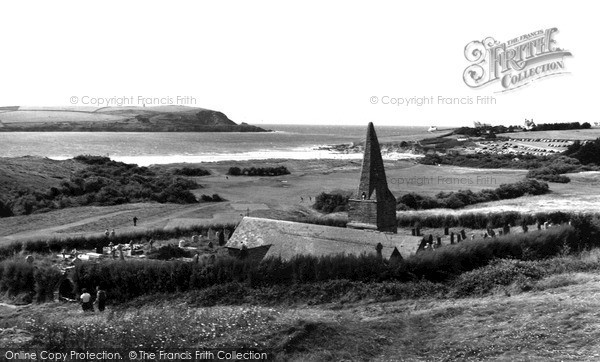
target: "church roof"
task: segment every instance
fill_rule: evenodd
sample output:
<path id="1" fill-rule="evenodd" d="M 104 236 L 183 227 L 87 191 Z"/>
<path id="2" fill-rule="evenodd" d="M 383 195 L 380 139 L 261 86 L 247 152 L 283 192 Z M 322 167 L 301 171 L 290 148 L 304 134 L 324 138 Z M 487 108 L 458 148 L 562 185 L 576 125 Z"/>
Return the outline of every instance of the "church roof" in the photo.
<path id="1" fill-rule="evenodd" d="M 368 230 L 353 229 L 267 219 L 250 217 L 244 217 L 226 245 L 227 248 L 241 249 L 244 244 L 249 249 L 261 247 L 268 247 L 265 257 L 280 257 L 284 260 L 288 260 L 299 254 L 306 254 L 318 256 L 342 254 L 352 254 L 356 255 L 376 253 L 376 244 L 381 243 L 383 247 L 382 256 L 387 259 L 391 256 L 395 248 L 399 251 L 403 258 L 415 253 L 421 241 L 421 237 L 380 232 Z"/>

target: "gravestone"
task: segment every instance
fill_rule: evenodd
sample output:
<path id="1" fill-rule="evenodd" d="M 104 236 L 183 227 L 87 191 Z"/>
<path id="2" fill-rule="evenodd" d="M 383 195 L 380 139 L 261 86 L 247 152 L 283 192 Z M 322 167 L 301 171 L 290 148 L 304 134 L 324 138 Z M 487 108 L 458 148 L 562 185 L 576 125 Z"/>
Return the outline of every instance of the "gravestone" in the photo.
<path id="1" fill-rule="evenodd" d="M 383 245 L 380 243 L 379 242 L 376 246 L 376 252 L 378 257 L 381 258 L 382 258 L 382 253 Z"/>
<path id="2" fill-rule="evenodd" d="M 420 251 L 426 249 L 427 245 L 427 238 L 425 237 L 423 237 L 419 246 L 418 251 Z"/>

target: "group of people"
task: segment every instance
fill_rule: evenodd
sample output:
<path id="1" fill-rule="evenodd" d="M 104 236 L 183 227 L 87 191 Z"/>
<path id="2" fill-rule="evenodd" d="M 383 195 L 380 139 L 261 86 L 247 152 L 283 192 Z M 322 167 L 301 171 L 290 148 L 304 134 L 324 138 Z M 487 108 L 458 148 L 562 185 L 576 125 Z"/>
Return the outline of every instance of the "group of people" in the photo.
<path id="1" fill-rule="evenodd" d="M 106 238 L 114 238 L 116 234 L 114 227 L 110 232 L 109 229 L 106 229 L 104 233 Z M 133 226 L 137 226 L 138 219 L 137 216 L 134 216 L 132 220 L 133 222 Z"/>
<path id="2" fill-rule="evenodd" d="M 94 304 L 96 304 L 98 311 L 102 312 L 105 310 L 106 300 L 107 299 L 106 292 L 98 286 L 96 288 L 96 295 L 94 300 L 91 295 L 86 288 L 82 288 L 82 293 L 80 296 L 80 300 L 82 307 L 83 312 L 94 312 Z"/>

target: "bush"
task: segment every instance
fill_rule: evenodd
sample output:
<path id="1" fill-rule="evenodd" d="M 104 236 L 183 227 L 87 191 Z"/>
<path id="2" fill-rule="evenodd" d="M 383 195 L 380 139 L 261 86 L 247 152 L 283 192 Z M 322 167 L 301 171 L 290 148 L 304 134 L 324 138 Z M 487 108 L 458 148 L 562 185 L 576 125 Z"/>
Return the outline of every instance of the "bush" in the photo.
<path id="1" fill-rule="evenodd" d="M 16 297 L 24 294 L 28 296 L 26 299 L 38 302 L 52 301 L 56 284 L 62 275 L 59 270 L 51 266 L 34 265 L 23 260 L 12 259 L 0 263 L 0 292 L 5 293 L 9 297 Z"/>
<path id="2" fill-rule="evenodd" d="M 452 282 L 452 295 L 455 297 L 462 297 L 481 296 L 487 294 L 495 288 L 501 286 L 507 286 L 514 283 L 518 283 L 525 287 L 532 281 L 540 280 L 545 274 L 545 270 L 536 262 L 526 261 L 499 259 L 484 267 L 468 272 L 461 274 L 456 280 Z"/>
<path id="3" fill-rule="evenodd" d="M 284 166 L 279 166 L 275 167 L 253 167 L 240 169 L 239 167 L 230 167 L 227 174 L 233 176 L 238 176 L 242 175 L 251 176 L 277 176 L 290 174 L 289 170 Z"/>
<path id="4" fill-rule="evenodd" d="M 531 131 L 540 131 L 559 130 L 563 130 L 584 129 L 589 128 L 592 126 L 587 122 L 582 125 L 578 122 L 572 122 L 568 123 L 562 122 L 560 123 L 555 123 L 539 124 L 532 128 Z"/>
<path id="5" fill-rule="evenodd" d="M 201 201 L 206 202 L 219 202 L 226 201 L 220 195 L 216 194 L 214 194 L 211 196 L 203 194 L 201 197 Z"/>
<path id="6" fill-rule="evenodd" d="M 201 168 L 187 167 L 182 167 L 184 168 L 179 168 L 174 170 L 173 173 L 174 175 L 189 176 L 202 176 L 211 175 L 210 171 Z"/>
<path id="7" fill-rule="evenodd" d="M 347 208 L 350 195 L 349 194 L 331 193 L 327 193 L 323 192 L 315 197 L 315 202 L 313 206 L 316 210 L 327 213 L 338 212 L 343 211 L 347 211 Z"/>
<path id="8" fill-rule="evenodd" d="M 560 183 L 570 183 L 570 178 L 564 175 L 558 174 L 556 170 L 546 167 L 538 169 L 532 170 L 531 169 L 528 173 L 526 177 L 545 181 L 549 182 Z"/>
<path id="9" fill-rule="evenodd" d="M 591 142 L 587 142 L 583 144 L 579 141 L 574 142 L 563 154 L 576 159 L 580 162 L 585 165 L 590 164 L 596 165 L 600 165 L 600 138 L 598 138 Z"/>
<path id="10" fill-rule="evenodd" d="M 238 167 L 230 167 L 227 174 L 233 176 L 237 176 L 242 175 L 242 170 Z"/>
<path id="11" fill-rule="evenodd" d="M 549 188 L 547 184 L 533 179 L 528 179 L 512 184 L 502 184 L 496 189 L 483 190 L 475 193 L 469 190 L 461 190 L 457 192 L 441 193 L 437 194 L 435 198 L 419 195 L 415 193 L 409 193 L 400 197 L 397 202 L 397 210 L 412 209 L 422 209 L 443 208 L 458 209 L 468 205 L 485 202 L 515 198 L 527 195 L 540 195 L 548 192 Z"/>
<path id="12" fill-rule="evenodd" d="M 515 211 L 486 213 L 463 213 L 456 215 L 425 215 L 400 213 L 397 217 L 399 227 L 412 227 L 418 223 L 423 227 L 437 228 L 448 227 L 460 227 L 477 229 L 481 229 L 502 227 L 507 224 L 513 225 L 532 224 L 536 222 L 542 223 L 547 221 L 556 224 L 564 223 L 577 216 L 577 214 L 570 214 L 559 211 L 548 213 L 524 214 Z"/>
<path id="13" fill-rule="evenodd" d="M 13 213 L 11 208 L 2 200 L 0 200 L 0 217 L 8 217 L 13 216 Z"/>
<path id="14" fill-rule="evenodd" d="M 27 189 L 12 190 L 8 196 L 8 201 L 0 204 L 0 216 L 10 216 L 6 205 L 10 206 L 10 214 L 20 215 L 60 208 L 93 205 L 105 206 L 136 202 L 156 201 L 162 203 L 197 203 L 196 197 L 189 191 L 200 187 L 195 181 L 189 179 L 156 174 L 148 168 L 114 161 L 106 157 L 96 156 L 78 156 L 73 159 L 88 165 L 85 169 L 75 172 L 68 181 L 63 181 L 59 187 L 52 187 L 44 191 L 38 191 Z"/>
<path id="15" fill-rule="evenodd" d="M 190 252 L 186 250 L 173 245 L 165 245 L 148 254 L 147 256 L 149 259 L 168 260 L 179 258 L 188 258 L 192 256 Z"/>

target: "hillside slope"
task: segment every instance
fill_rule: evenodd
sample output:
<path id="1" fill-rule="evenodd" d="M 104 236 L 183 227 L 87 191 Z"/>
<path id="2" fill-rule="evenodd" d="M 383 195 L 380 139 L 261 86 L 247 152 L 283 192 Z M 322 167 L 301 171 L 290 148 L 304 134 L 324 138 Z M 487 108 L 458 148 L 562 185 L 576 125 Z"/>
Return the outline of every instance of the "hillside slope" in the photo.
<path id="1" fill-rule="evenodd" d="M 70 160 L 59 161 L 41 157 L 25 156 L 26 157 L 8 158 L 0 157 L 0 195 L 6 195 L 9 191 L 17 189 L 25 189 L 29 188 L 37 190 L 45 190 L 51 187 L 56 187 L 63 181 L 68 180 L 71 174 L 86 167 L 85 165 L 72 159 Z"/>
<path id="2" fill-rule="evenodd" d="M 164 106 L 160 107 L 106 107 L 94 109 L 87 107 L 64 107 L 60 108 L 38 107 L 0 107 L 0 132 L 21 131 L 117 131 L 140 132 L 266 132 L 262 128 L 242 123 L 238 125 L 221 112 L 201 108 L 178 106 Z"/>

